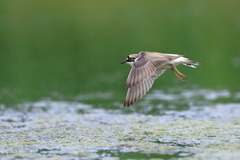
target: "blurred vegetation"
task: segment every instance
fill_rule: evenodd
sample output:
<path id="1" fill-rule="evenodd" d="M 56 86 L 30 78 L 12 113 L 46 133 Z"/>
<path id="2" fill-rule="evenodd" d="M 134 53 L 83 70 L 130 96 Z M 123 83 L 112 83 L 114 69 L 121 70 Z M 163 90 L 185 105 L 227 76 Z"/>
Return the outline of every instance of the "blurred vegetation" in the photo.
<path id="1" fill-rule="evenodd" d="M 186 85 L 195 85 L 207 88 L 226 88 L 232 90 L 240 90 L 240 70 L 240 9 L 239 11 L 240 1 L 235 0 L 229 1 L 190 0 L 182 1 L 157 1 L 131 0 L 113 1 L 109 0 L 95 1 L 80 0 L 76 1 L 49 1 L 45 0 L 37 1 L 26 0 L 16 1 L 0 1 L 0 88 L 0 101 L 7 103 L 19 100 L 36 100 L 42 97 L 54 96 L 58 99 L 75 96 L 80 94 L 99 91 L 106 92 L 115 92 L 119 96 L 114 99 L 123 101 L 126 90 L 124 83 L 131 67 L 119 64 L 130 54 L 138 53 L 140 51 L 154 51 L 158 52 L 182 54 L 190 59 L 202 63 L 197 69 L 179 66 L 179 70 L 190 78 Z M 169 70 L 155 82 L 155 88 L 169 87 L 183 85 Z"/>

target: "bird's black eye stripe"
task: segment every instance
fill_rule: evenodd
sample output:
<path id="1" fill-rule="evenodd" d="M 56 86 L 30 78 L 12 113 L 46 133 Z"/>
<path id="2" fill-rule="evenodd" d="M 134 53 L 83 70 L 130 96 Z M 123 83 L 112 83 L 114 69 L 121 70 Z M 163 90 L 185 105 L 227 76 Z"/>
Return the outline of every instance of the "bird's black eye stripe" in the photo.
<path id="1" fill-rule="evenodd" d="M 135 61 L 136 58 L 134 57 L 129 57 L 128 55 L 127 60 L 128 62 L 132 62 Z"/>
<path id="2" fill-rule="evenodd" d="M 129 62 L 134 62 L 136 58 L 137 57 L 133 57 L 127 56 L 126 61 Z"/>

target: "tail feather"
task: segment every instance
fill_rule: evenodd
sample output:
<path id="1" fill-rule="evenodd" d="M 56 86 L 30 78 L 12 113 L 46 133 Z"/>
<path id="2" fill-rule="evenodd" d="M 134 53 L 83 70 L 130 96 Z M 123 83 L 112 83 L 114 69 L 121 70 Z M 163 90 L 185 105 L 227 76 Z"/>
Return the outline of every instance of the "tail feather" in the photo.
<path id="1" fill-rule="evenodd" d="M 182 64 L 190 67 L 195 68 L 197 68 L 195 67 L 201 64 L 198 62 L 192 61 L 190 61 L 187 63 Z"/>

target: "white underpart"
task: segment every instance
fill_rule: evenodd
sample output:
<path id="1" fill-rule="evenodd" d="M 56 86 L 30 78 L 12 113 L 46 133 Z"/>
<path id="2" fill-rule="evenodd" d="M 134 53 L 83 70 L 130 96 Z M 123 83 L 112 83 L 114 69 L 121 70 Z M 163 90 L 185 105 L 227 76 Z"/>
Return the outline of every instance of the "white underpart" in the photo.
<path id="1" fill-rule="evenodd" d="M 195 64 L 196 65 L 199 65 L 199 63 L 195 62 L 196 63 L 189 64 L 189 60 L 187 58 L 183 57 L 179 57 L 179 58 L 173 60 L 172 63 L 173 64 L 176 66 L 180 64 L 181 64 L 185 65 L 189 67 L 196 68 Z"/>
<path id="2" fill-rule="evenodd" d="M 135 62 L 125 62 L 131 66 L 133 66 L 133 63 Z"/>
<path id="3" fill-rule="evenodd" d="M 176 66 L 180 64 L 184 64 L 190 61 L 186 58 L 184 57 L 180 57 L 176 59 L 175 59 L 170 62 L 170 64 L 172 64 Z"/>

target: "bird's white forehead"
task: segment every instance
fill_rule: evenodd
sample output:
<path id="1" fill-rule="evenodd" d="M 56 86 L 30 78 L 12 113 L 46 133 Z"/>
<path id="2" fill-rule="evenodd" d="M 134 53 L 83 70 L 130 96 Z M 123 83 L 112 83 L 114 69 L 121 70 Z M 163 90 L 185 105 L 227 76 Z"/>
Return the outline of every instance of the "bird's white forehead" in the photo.
<path id="1" fill-rule="evenodd" d="M 128 60 L 129 58 L 133 58 L 138 59 L 134 56 L 129 55 L 126 59 Z"/>

